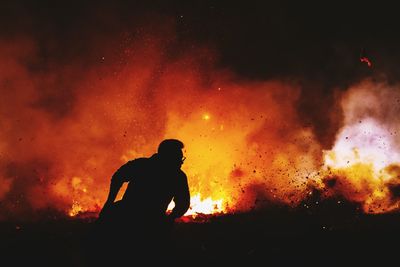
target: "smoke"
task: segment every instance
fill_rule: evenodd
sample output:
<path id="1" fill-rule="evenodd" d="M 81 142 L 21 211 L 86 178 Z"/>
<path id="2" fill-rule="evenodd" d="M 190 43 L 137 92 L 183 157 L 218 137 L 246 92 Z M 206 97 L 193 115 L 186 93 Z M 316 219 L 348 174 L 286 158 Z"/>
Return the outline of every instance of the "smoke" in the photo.
<path id="1" fill-rule="evenodd" d="M 348 200 L 360 203 L 366 212 L 384 212 L 397 210 L 399 201 L 397 192 L 399 183 L 398 174 L 398 165 L 400 161 L 399 144 L 399 121 L 396 115 L 399 111 L 400 105 L 400 96 L 397 85 L 390 85 L 386 82 L 367 80 L 355 85 L 342 95 L 341 104 L 344 116 L 343 126 L 337 134 L 335 144 L 331 150 L 325 151 L 324 160 L 329 172 L 324 182 L 336 181 L 328 187 L 328 192 L 344 196 Z"/>
<path id="2" fill-rule="evenodd" d="M 344 96 L 342 102 L 342 108 L 344 112 L 344 123 L 345 125 L 357 123 L 365 118 L 369 118 L 374 119 L 391 132 L 395 141 L 395 145 L 398 146 L 398 141 L 397 132 L 400 120 L 396 114 L 398 114 L 400 107 L 400 94 L 398 90 L 398 85 L 391 85 L 383 81 L 375 82 L 371 80 L 366 80 L 352 87 Z"/>
<path id="3" fill-rule="evenodd" d="M 297 206 L 308 195 L 309 183 L 322 166 L 344 167 L 329 163 L 329 155 L 343 153 L 340 145 L 354 125 L 366 125 L 384 132 L 390 143 L 390 153 L 396 160 L 399 142 L 397 134 L 398 93 L 395 86 L 369 81 L 352 86 L 373 72 L 359 66 L 358 53 L 363 38 L 355 37 L 350 44 L 332 39 L 326 31 L 318 41 L 300 41 L 303 32 L 289 12 L 276 2 L 267 11 L 262 9 L 256 14 L 246 9 L 244 13 L 255 24 L 245 24 L 246 19 L 238 21 L 235 7 L 222 12 L 222 6 L 198 4 L 199 12 L 187 6 L 160 4 L 155 10 L 141 4 L 114 4 L 99 3 L 95 7 L 89 2 L 85 4 L 69 2 L 58 5 L 9 3 L 1 19 L 3 26 L 0 42 L 0 219 L 32 218 L 44 215 L 40 211 L 74 215 L 79 212 L 99 210 L 106 197 L 111 175 L 122 164 L 132 158 L 152 155 L 162 138 L 180 138 L 185 143 L 187 160 L 184 164 L 192 194 L 220 199 L 233 211 L 283 204 Z M 349 189 L 353 184 L 333 187 L 334 193 L 344 194 L 350 200 L 365 202 L 378 191 L 368 177 L 363 193 Z M 391 177 L 381 185 L 395 200 L 398 195 L 398 183 Z M 386 160 L 384 164 L 390 177 L 396 175 L 395 160 Z M 346 173 L 336 173 L 340 181 L 355 181 Z M 362 148 L 369 139 L 364 137 L 354 142 Z M 305 30 L 306 36 L 315 36 L 319 29 Z M 377 69 L 384 60 L 373 62 Z M 203 17 L 210 18 L 206 24 Z M 372 59 L 380 58 L 374 53 Z"/>
<path id="4" fill-rule="evenodd" d="M 43 60 L 40 42 L 28 37 L 15 37 L 2 40 L 0 46 L 2 60 L 0 81 L 2 94 L 1 103 L 1 214 L 2 218 L 25 218 L 36 215 L 38 210 L 54 210 L 62 213 L 99 210 L 105 199 L 111 175 L 125 161 L 140 156 L 150 156 L 163 138 L 174 137 L 182 139 L 186 143 L 187 163 L 185 167 L 192 192 L 205 197 L 223 198 L 232 209 L 247 210 L 261 199 L 273 203 L 297 203 L 302 197 L 306 174 L 316 166 L 321 151 L 310 128 L 302 127 L 295 112 L 301 89 L 297 85 L 274 81 L 254 81 L 241 78 L 227 69 L 217 67 L 218 57 L 212 49 L 199 45 L 180 51 L 172 24 L 167 19 L 162 26 L 148 26 L 145 30 L 118 35 L 120 45 L 115 47 L 113 41 L 101 45 L 95 62 L 92 54 L 82 58 L 74 57 L 66 63 L 54 58 Z"/>

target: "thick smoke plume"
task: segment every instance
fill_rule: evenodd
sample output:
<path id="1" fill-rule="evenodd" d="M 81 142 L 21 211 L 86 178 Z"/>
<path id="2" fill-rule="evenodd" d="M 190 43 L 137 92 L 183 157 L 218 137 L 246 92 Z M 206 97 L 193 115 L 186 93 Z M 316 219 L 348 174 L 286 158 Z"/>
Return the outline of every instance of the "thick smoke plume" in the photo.
<path id="1" fill-rule="evenodd" d="M 300 95 L 300 86 L 276 81 L 253 81 L 242 79 L 228 70 L 216 67 L 217 56 L 210 49 L 198 46 L 182 51 L 174 49 L 173 27 L 167 26 L 120 37 L 121 46 L 98 56 L 96 64 L 82 65 L 86 59 L 72 61 L 67 64 L 55 64 L 38 70 L 34 67 L 40 60 L 40 45 L 30 38 L 17 38 L 1 41 L 0 52 L 2 57 L 0 82 L 2 94 L 1 102 L 1 218 L 29 216 L 40 210 L 57 210 L 63 212 L 96 211 L 102 205 L 107 193 L 110 176 L 121 164 L 134 157 L 151 155 L 162 138 L 173 137 L 182 139 L 186 143 L 187 162 L 185 167 L 193 194 L 220 199 L 233 210 L 247 210 L 255 206 L 282 203 L 293 205 L 303 198 L 308 173 L 315 169 L 322 154 L 310 128 L 302 126 L 296 112 L 296 104 Z"/>
<path id="2" fill-rule="evenodd" d="M 398 210 L 399 206 L 399 190 L 400 186 L 399 173 L 400 152 L 399 147 L 399 134 L 400 126 L 398 116 L 400 105 L 400 94 L 397 85 L 390 85 L 385 82 L 374 82 L 370 80 L 366 80 L 350 88 L 342 97 L 341 104 L 344 116 L 343 126 L 337 134 L 335 144 L 331 150 L 325 151 L 324 156 L 326 170 L 324 180 L 324 188 L 327 189 L 327 194 L 341 195 L 347 200 L 361 203 L 365 212 L 377 213 Z"/>
<path id="3" fill-rule="evenodd" d="M 45 214 L 75 215 L 87 211 L 97 212 L 105 200 L 111 175 L 122 164 L 132 158 L 151 155 L 163 138 L 180 138 L 185 143 L 187 160 L 184 165 L 194 199 L 210 198 L 222 203 L 224 211 L 247 211 L 272 205 L 298 206 L 316 188 L 326 197 L 339 196 L 362 205 L 365 212 L 384 212 L 398 209 L 399 187 L 398 175 L 399 147 L 397 114 L 399 106 L 395 72 L 390 49 L 382 51 L 379 41 L 370 42 L 376 53 L 369 53 L 374 67 L 368 68 L 358 61 L 359 51 L 369 31 L 363 30 L 348 43 L 335 39 L 327 31 L 321 32 L 312 19 L 300 21 L 291 13 L 299 14 L 295 6 L 286 10 L 278 3 L 260 7 L 259 12 L 241 7 L 198 4 L 196 11 L 187 6 L 160 4 L 157 11 L 136 3 L 131 5 L 99 3 L 95 6 L 67 1 L 59 6 L 34 4 L 9 3 L 0 21 L 4 25 L 0 36 L 0 220 L 40 218 Z M 322 24 L 333 31 L 337 25 L 318 17 Z M 366 76 L 380 77 L 379 73 L 385 73 L 384 78 L 362 82 Z M 237 10 L 249 19 L 237 20 Z M 345 22 L 352 21 L 355 12 L 350 12 Z"/>

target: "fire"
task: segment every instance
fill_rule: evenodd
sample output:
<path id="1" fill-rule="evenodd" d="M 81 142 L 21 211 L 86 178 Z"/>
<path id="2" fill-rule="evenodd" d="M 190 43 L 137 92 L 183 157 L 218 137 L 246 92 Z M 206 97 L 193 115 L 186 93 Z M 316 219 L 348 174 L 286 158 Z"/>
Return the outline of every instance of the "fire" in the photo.
<path id="1" fill-rule="evenodd" d="M 391 164 L 395 164 L 400 162 L 400 155 L 395 149 L 393 142 L 393 138 L 389 131 L 385 129 L 374 120 L 370 118 L 367 118 L 352 125 L 347 126 L 342 129 L 333 148 L 325 154 L 325 164 L 332 168 L 339 169 L 348 168 L 357 165 L 369 165 L 373 172 L 373 175 L 376 179 L 381 171 L 387 166 Z"/>
<path id="2" fill-rule="evenodd" d="M 346 124 L 337 135 L 335 144 L 331 150 L 324 151 L 324 164 L 318 184 L 325 191 L 325 196 L 340 195 L 350 201 L 360 203 L 364 211 L 368 213 L 378 213 L 394 211 L 399 209 L 400 199 L 399 191 L 400 187 L 400 151 L 397 143 L 396 126 L 391 123 L 388 117 L 379 119 L 379 115 L 392 112 L 391 106 L 381 106 L 379 102 L 384 101 L 390 103 L 389 99 L 395 96 L 386 88 L 376 88 L 377 86 L 366 83 L 361 86 L 349 91 L 343 102 L 343 108 L 346 113 L 345 120 Z M 354 102 L 355 97 L 364 101 Z M 366 109 L 370 116 L 364 116 Z M 382 93 L 387 94 L 382 97 Z M 381 99 L 384 97 L 388 100 Z"/>
<path id="3" fill-rule="evenodd" d="M 80 205 L 79 204 L 77 201 L 73 201 L 72 207 L 71 208 L 68 212 L 68 215 L 72 217 L 73 217 L 83 212 L 84 210 L 84 208 Z"/>
<path id="4" fill-rule="evenodd" d="M 156 33 L 141 31 L 145 35 L 126 40 L 119 54 L 114 50 L 101 52 L 101 64 L 92 60 L 71 62 L 62 67 L 49 68 L 50 74 L 27 63 L 43 60 L 35 44 L 25 41 L 0 41 L 1 71 L 0 82 L 5 89 L 0 100 L 0 122 L 3 129 L 0 133 L 0 220 L 11 214 L 16 217 L 28 218 L 38 210 L 55 209 L 73 217 L 86 212 L 97 213 L 104 204 L 112 175 L 121 165 L 134 158 L 151 156 L 162 138 L 177 138 L 184 142 L 186 160 L 182 168 L 187 175 L 193 200 L 188 215 L 248 211 L 277 204 L 296 208 L 309 194 L 311 184 L 324 191 L 327 197 L 337 194 L 363 205 L 365 212 L 385 212 L 398 209 L 400 194 L 400 141 L 396 134 L 400 130 L 398 118 L 398 90 L 372 82 L 354 86 L 339 96 L 344 118 L 331 149 L 323 150 L 314 130 L 319 127 L 305 121 L 298 107 L 302 100 L 302 89 L 298 84 L 275 80 L 261 81 L 248 80 L 220 67 L 213 52 L 203 46 L 169 56 L 165 40 Z M 165 29 L 165 35 L 170 40 L 171 32 Z"/>
<path id="5" fill-rule="evenodd" d="M 191 197 L 191 204 L 189 209 L 184 216 L 191 216 L 189 217 L 195 218 L 200 214 L 222 214 L 228 212 L 228 210 L 223 200 L 224 199 L 221 199 L 215 200 L 210 197 L 203 199 L 202 199 L 200 194 L 197 194 Z M 172 201 L 168 207 L 169 212 L 174 207 L 174 203 Z"/>

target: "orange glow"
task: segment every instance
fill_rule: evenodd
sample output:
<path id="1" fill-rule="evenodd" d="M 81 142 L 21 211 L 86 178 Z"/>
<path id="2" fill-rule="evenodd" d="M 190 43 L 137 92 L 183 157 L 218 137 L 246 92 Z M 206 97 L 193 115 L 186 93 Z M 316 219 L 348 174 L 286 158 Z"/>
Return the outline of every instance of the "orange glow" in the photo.
<path id="1" fill-rule="evenodd" d="M 229 207 L 231 211 L 246 211 L 276 203 L 294 206 L 301 201 L 306 193 L 308 175 L 317 169 L 321 147 L 315 139 L 311 128 L 304 127 L 298 118 L 295 107 L 300 95 L 300 88 L 277 81 L 254 82 L 237 79 L 233 73 L 216 69 L 212 60 L 206 64 L 207 68 L 198 68 L 205 59 L 213 59 L 213 53 L 202 48 L 184 54 L 170 61 L 164 62 L 163 40 L 149 36 L 146 40 L 152 45 L 143 45 L 140 40 L 129 45 L 129 50 L 136 53 L 124 55 L 126 64 L 112 63 L 110 55 L 103 55 L 110 63 L 100 65 L 84 75 L 83 79 L 73 84 L 74 92 L 72 106 L 68 106 L 68 112 L 56 117 L 25 103 L 39 99 L 43 90 L 37 91 L 30 75 L 21 64 L 20 51 L 30 51 L 25 47 L 19 49 L 11 45 L 2 54 L 8 63 L 2 74 L 6 79 L 19 81 L 4 97 L 8 102 L 1 101 L 1 123 L 14 130 L 0 132 L 0 146 L 3 162 L 12 162 L 11 170 L 2 169 L 0 197 L 8 197 L 23 189 L 25 204 L 33 210 L 48 208 L 60 210 L 71 217 L 87 212 L 97 214 L 106 199 L 112 174 L 125 162 L 134 158 L 151 156 L 163 138 L 178 138 L 184 142 L 186 160 L 183 168 L 187 175 L 192 197 L 198 195 L 200 200 L 193 199 L 192 213 L 219 213 Z M 15 213 L 25 213 L 11 199 L 7 207 Z M 38 175 L 31 179 L 24 178 L 26 186 L 20 187 L 19 177 L 32 177 Z M 159 66 L 166 66 L 163 70 L 159 71 Z M 22 166 L 34 166 L 35 170 Z M 73 67 L 67 71 L 75 72 Z M 27 142 L 30 148 L 27 154 Z"/>
<path id="2" fill-rule="evenodd" d="M 150 35 L 145 38 L 130 41 L 124 49 L 123 62 L 112 60 L 112 53 L 104 55 L 108 64 L 91 65 L 91 69 L 82 73 L 81 61 L 38 78 L 22 60 L 34 53 L 36 46 L 25 41 L 0 44 L 0 83 L 8 86 L 0 100 L 0 200 L 2 204 L 0 220 L 11 214 L 21 218 L 42 209 L 54 209 L 73 217 L 87 212 L 97 214 L 106 200 L 112 174 L 123 164 L 134 158 L 152 156 L 160 141 L 166 138 L 177 138 L 184 142 L 186 160 L 182 168 L 186 172 L 193 200 L 187 215 L 249 211 L 277 204 L 296 207 L 309 196 L 311 184 L 324 191 L 326 196 L 339 195 L 350 201 L 355 201 L 363 205 L 365 212 L 384 212 L 398 209 L 400 186 L 399 126 L 396 99 L 400 99 L 396 89 L 370 82 L 349 89 L 338 97 L 343 113 L 343 124 L 339 127 L 334 144 L 330 149 L 324 150 L 313 132 L 318 125 L 310 126 L 298 112 L 302 88 L 295 84 L 278 81 L 251 81 L 226 70 L 217 69 L 213 52 L 201 47 L 172 57 L 165 57 L 165 44 L 162 39 Z M 71 92 L 65 93 L 62 86 L 65 77 L 81 77 L 75 80 L 71 78 Z M 329 180 L 337 181 L 335 185 L 328 188 Z M 120 200 L 127 184 L 117 196 Z"/>
<path id="3" fill-rule="evenodd" d="M 207 121 L 210 120 L 210 115 L 208 114 L 203 114 L 202 119 Z"/>
<path id="4" fill-rule="evenodd" d="M 192 216 L 190 217 L 195 218 L 200 214 L 222 214 L 228 212 L 228 210 L 224 205 L 224 199 L 214 200 L 210 197 L 203 199 L 201 198 L 200 194 L 197 194 L 191 197 L 191 204 L 189 209 L 185 214 L 184 216 Z M 171 202 L 168 208 L 169 212 L 174 206 L 174 204 L 175 203 Z"/>
<path id="5" fill-rule="evenodd" d="M 68 211 L 68 215 L 72 217 L 73 217 L 83 212 L 84 210 L 77 202 L 73 202 L 71 209 Z"/>
<path id="6" fill-rule="evenodd" d="M 276 83 L 252 84 L 250 89 L 245 89 L 247 85 L 227 84 L 223 87 L 230 88 L 229 93 L 223 94 L 217 91 L 204 93 L 196 89 L 175 97 L 185 100 L 178 105 L 172 105 L 167 113 L 165 132 L 163 136 L 140 146 L 135 145 L 136 139 L 131 142 L 138 150 L 127 148 L 120 158 L 121 162 L 113 162 L 114 169 L 127 160 L 137 157 L 151 155 L 160 139 L 174 137 L 184 141 L 186 159 L 183 168 L 188 177 L 192 198 L 191 207 L 186 215 L 194 217 L 198 214 L 217 214 L 238 211 L 245 211 L 273 203 L 282 203 L 294 206 L 304 198 L 308 174 L 316 169 L 319 146 L 313 139 L 311 131 L 296 125 L 291 104 L 282 102 L 279 106 L 274 104 L 275 98 L 287 95 L 295 89 Z M 112 171 L 110 169 L 108 177 L 101 177 L 102 189 L 96 189 L 95 179 L 85 176 L 74 176 L 70 181 L 62 179 L 54 186 L 55 192 L 66 197 L 73 196 L 77 203 L 72 203 L 68 210 L 71 216 L 84 211 L 97 212 L 106 196 Z M 198 97 L 202 97 L 201 106 L 195 108 L 192 101 L 198 101 Z M 287 128 L 286 134 L 279 129 L 285 128 L 289 121 L 292 129 Z M 296 99 L 297 94 L 292 94 L 289 98 Z M 210 112 L 202 112 L 205 106 Z M 170 78 L 176 80 L 176 76 Z M 199 94 L 192 98 L 193 94 Z"/>

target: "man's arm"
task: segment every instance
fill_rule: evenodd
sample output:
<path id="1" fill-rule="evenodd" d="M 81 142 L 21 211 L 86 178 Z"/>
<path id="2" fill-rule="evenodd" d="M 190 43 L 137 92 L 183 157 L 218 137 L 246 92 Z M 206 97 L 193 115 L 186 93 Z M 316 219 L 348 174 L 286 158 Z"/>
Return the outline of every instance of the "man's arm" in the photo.
<path id="1" fill-rule="evenodd" d="M 120 189 L 123 183 L 129 181 L 130 177 L 129 173 L 133 166 L 132 161 L 130 161 L 119 168 L 113 175 L 111 179 L 111 182 L 108 196 L 100 215 L 101 216 L 104 211 L 109 209 L 112 205 L 113 204 Z"/>
<path id="2" fill-rule="evenodd" d="M 182 216 L 186 213 L 190 206 L 190 194 L 186 174 L 183 172 L 181 172 L 178 182 L 178 186 L 173 200 L 175 204 L 175 206 L 170 214 L 169 213 L 169 218 L 173 220 Z"/>
<path id="3" fill-rule="evenodd" d="M 116 197 L 124 181 L 122 176 L 118 175 L 118 172 L 112 176 L 110 186 L 109 193 L 106 202 L 106 204 L 110 204 L 114 203 Z"/>

